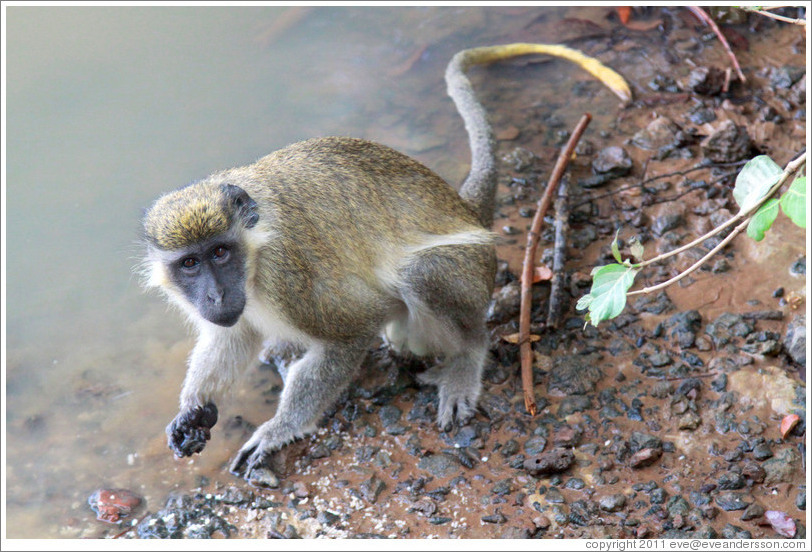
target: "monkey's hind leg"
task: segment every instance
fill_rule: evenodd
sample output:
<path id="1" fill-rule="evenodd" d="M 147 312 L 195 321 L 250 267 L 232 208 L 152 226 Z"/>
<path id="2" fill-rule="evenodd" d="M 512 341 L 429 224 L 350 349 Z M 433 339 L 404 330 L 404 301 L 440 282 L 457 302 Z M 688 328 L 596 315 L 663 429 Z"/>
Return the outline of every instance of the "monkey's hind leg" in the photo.
<path id="1" fill-rule="evenodd" d="M 260 468 L 269 468 L 271 456 L 275 451 L 312 430 L 323 411 L 333 404 L 348 385 L 357 371 L 365 353 L 368 340 L 361 344 L 316 344 L 299 360 L 292 364 L 289 368 L 277 411 L 273 418 L 261 425 L 240 450 L 230 467 L 230 471 L 236 475 L 242 474 L 246 480 L 251 480 L 253 470 Z"/>
<path id="2" fill-rule="evenodd" d="M 495 263 L 493 251 L 490 247 L 478 245 L 436 247 L 415 255 L 404 268 L 402 275 L 407 285 L 402 297 L 409 309 L 408 332 L 408 344 L 444 357 L 439 364 L 418 376 L 421 382 L 437 386 L 439 398 L 437 421 L 440 428 L 447 431 L 455 420 L 462 425 L 473 416 L 482 387 L 481 378 L 489 347 L 489 342 L 485 321 L 485 315 L 490 296 Z"/>

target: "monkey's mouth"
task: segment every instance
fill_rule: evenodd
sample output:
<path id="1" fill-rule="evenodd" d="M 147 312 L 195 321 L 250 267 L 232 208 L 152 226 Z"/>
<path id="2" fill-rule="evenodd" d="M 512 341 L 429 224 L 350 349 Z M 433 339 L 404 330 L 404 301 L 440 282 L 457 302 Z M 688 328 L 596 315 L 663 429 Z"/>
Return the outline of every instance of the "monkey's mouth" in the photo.
<path id="1" fill-rule="evenodd" d="M 235 305 L 230 308 L 210 309 L 203 313 L 204 318 L 210 322 L 219 326 L 226 327 L 232 327 L 238 322 L 244 310 L 245 304 L 244 300 L 237 305 Z"/>

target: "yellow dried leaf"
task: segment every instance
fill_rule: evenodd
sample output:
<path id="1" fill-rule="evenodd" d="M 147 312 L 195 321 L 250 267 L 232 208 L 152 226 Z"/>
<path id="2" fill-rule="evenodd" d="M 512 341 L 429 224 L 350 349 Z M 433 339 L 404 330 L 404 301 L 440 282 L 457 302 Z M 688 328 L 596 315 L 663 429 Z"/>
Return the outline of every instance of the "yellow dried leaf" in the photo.
<path id="1" fill-rule="evenodd" d="M 525 43 L 509 44 L 476 48 L 462 51 L 456 55 L 463 56 L 462 63 L 463 69 L 472 64 L 489 63 L 521 55 L 540 54 L 555 56 L 575 63 L 598 79 L 622 100 L 626 103 L 632 99 L 631 90 L 623 77 L 594 58 L 588 56 L 577 50 L 562 45 Z"/>
<path id="2" fill-rule="evenodd" d="M 508 343 L 517 344 L 519 343 L 520 335 L 518 332 L 513 334 L 503 335 L 502 339 Z M 535 342 L 540 340 L 540 335 L 530 334 L 529 339 L 530 342 Z"/>

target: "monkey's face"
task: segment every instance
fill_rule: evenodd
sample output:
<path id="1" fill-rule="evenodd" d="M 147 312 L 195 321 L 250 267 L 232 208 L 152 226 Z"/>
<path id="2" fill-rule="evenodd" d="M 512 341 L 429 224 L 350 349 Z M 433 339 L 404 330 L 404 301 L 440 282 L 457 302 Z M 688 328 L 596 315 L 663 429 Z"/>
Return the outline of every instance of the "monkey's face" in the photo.
<path id="1" fill-rule="evenodd" d="M 202 317 L 212 323 L 226 327 L 236 324 L 242 314 L 246 303 L 245 284 L 246 274 L 244 253 L 238 242 L 226 239 L 214 238 L 178 251 L 168 263 L 168 271 L 172 281 L 195 307 Z"/>

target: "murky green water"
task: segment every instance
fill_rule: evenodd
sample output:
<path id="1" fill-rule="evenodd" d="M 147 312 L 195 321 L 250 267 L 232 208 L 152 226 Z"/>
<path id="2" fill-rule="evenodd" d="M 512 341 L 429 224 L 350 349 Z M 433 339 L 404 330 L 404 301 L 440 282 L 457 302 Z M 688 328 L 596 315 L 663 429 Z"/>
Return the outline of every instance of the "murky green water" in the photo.
<path id="1" fill-rule="evenodd" d="M 159 509 L 168 491 L 193 487 L 201 475 L 228 476 L 221 471 L 240 439 L 216 434 L 205 455 L 193 461 L 175 461 L 165 445 L 164 426 L 173 417 L 190 341 L 179 316 L 167 310 L 158 297 L 143 294 L 131 269 L 137 264 L 140 210 L 159 194 L 219 169 L 244 164 L 293 141 L 317 135 L 345 134 L 381 140 L 419 158 L 454 183 L 464 176 L 468 155 L 461 123 L 445 93 L 442 75 L 446 61 L 460 48 L 509 40 L 508 30 L 516 40 L 529 20 L 527 10 L 451 8 L 322 8 L 314 9 L 260 8 L 12 7 L 7 10 L 7 287 L 6 366 L 7 536 L 11 538 L 100 536 L 105 528 L 87 508 L 86 497 L 99 486 L 126 487 L 144 495 L 151 510 Z M 254 393 L 239 400 L 256 402 L 258 408 L 270 408 Z"/>

